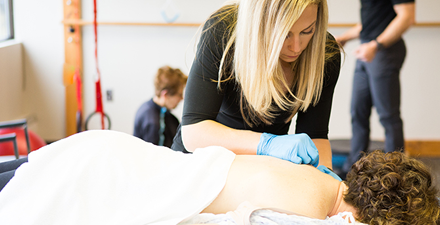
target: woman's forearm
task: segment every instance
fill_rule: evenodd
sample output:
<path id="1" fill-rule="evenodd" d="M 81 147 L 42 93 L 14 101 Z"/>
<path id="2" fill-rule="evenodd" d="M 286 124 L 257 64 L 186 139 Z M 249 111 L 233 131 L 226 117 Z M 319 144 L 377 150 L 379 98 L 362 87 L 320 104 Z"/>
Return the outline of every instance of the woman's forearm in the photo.
<path id="1" fill-rule="evenodd" d="M 337 42 L 338 42 L 342 45 L 345 45 L 345 43 L 351 40 L 359 38 L 360 33 L 362 29 L 362 25 L 361 24 L 357 24 L 357 25 L 351 28 L 341 35 L 335 37 Z"/>
<path id="2" fill-rule="evenodd" d="M 386 47 L 390 46 L 400 39 L 404 32 L 407 31 L 410 26 L 414 24 L 415 20 L 415 3 L 401 3 L 403 4 L 398 4 L 394 6 L 397 15 L 391 22 L 387 27 L 376 39 L 379 42 Z"/>
<path id="3" fill-rule="evenodd" d="M 323 165 L 331 169 L 332 169 L 332 154 L 331 147 L 330 143 L 328 139 L 312 139 L 312 140 L 317 148 L 319 153 L 319 165 Z"/>
<path id="4" fill-rule="evenodd" d="M 247 130 L 241 130 L 233 129 L 212 120 L 204 120 L 204 121 L 194 124 L 182 126 L 181 130 L 182 134 L 182 140 L 185 147 L 188 151 L 193 152 L 197 148 L 201 148 L 211 146 L 222 146 L 232 151 L 236 154 L 242 154 L 255 155 L 256 153 L 261 134 L 259 133 Z"/>

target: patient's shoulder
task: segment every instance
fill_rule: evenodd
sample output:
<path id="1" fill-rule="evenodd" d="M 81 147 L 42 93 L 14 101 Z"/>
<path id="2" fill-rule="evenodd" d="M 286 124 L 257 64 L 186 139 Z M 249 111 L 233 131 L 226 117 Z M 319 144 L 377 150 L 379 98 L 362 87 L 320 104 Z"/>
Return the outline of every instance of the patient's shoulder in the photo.
<path id="1" fill-rule="evenodd" d="M 228 178 L 227 184 L 224 190 L 228 196 L 238 202 L 247 201 L 264 208 L 276 208 L 316 218 L 325 218 L 332 208 L 337 196 L 337 191 L 340 183 L 332 177 L 323 173 L 310 165 L 300 165 L 268 156 L 247 156 L 237 155 L 235 160 L 231 167 Z"/>

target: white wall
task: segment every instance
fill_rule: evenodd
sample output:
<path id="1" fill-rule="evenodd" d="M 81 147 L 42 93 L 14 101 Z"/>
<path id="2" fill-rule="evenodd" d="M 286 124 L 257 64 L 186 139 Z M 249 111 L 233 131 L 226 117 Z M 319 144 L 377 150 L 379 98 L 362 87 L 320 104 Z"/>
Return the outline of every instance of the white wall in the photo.
<path id="1" fill-rule="evenodd" d="M 164 65 L 180 68 L 184 73 L 188 74 L 192 63 L 198 27 L 164 27 L 103 25 L 98 27 L 98 48 L 99 66 L 102 76 L 102 91 L 110 90 L 114 91 L 114 100 L 110 102 L 105 102 L 104 109 L 112 119 L 112 129 L 132 133 L 135 113 L 139 106 L 153 96 L 154 90 L 152 81 L 157 69 Z M 131 1 L 121 5 L 121 1 L 113 1 L 98 3 L 98 21 L 123 22 L 165 22 L 160 13 L 163 9 L 169 13 L 170 18 L 173 14 L 173 8 L 163 8 L 165 1 Z M 87 114 L 95 109 L 94 86 L 93 80 L 96 73 L 94 57 L 94 35 L 93 26 L 86 26 L 83 30 L 84 68 L 84 95 L 90 97 L 85 99 Z M 212 0 L 208 1 L 198 0 L 173 1 L 181 17 L 175 22 L 190 23 L 200 23 L 219 7 L 223 4 L 224 0 Z M 83 19 L 93 21 L 93 0 L 83 0 Z M 100 128 L 99 117 L 94 117 L 90 123 L 92 128 Z M 180 118 L 183 104 L 181 103 L 173 112 Z"/>
<path id="2" fill-rule="evenodd" d="M 185 73 L 189 72 L 193 56 L 194 38 L 197 28 L 193 27 L 159 27 L 103 25 L 98 27 L 98 35 L 99 67 L 101 71 L 103 95 L 108 90 L 113 90 L 114 98 L 112 102 L 104 101 L 104 109 L 112 120 L 112 129 L 132 133 L 134 115 L 140 104 L 150 98 L 153 93 L 152 79 L 157 68 L 166 64 L 181 68 Z M 64 117 L 64 88 L 62 80 L 62 67 L 64 60 L 63 7 L 63 0 L 43 0 L 39 1 L 17 0 L 14 3 L 16 34 L 17 40 L 22 42 L 23 50 L 23 71 L 14 72 L 22 75 L 25 80 L 25 89 L 21 91 L 22 111 L 11 116 L 5 116 L 5 109 L 12 109 L 20 111 L 19 104 L 0 104 L 0 121 L 20 118 L 27 115 L 31 120 L 30 128 L 47 140 L 54 140 L 64 137 L 65 124 Z M 440 139 L 440 121 L 438 117 L 440 110 L 440 61 L 438 55 L 440 51 L 440 27 L 416 27 L 406 33 L 405 38 L 408 49 L 408 54 L 402 73 L 402 110 L 406 139 Z M 160 12 L 165 0 L 107 0 L 98 2 L 98 21 L 121 22 L 163 22 Z M 359 43 L 355 41 L 346 45 L 347 53 L 335 94 L 329 134 L 331 138 L 351 138 L 350 126 L 349 106 L 354 58 L 352 52 Z M 94 87 L 95 64 L 94 57 L 94 40 L 92 26 L 83 27 L 84 75 L 84 113 L 88 114 L 95 110 Z M 222 4 L 225 0 L 173 0 L 181 14 L 177 22 L 200 23 L 213 11 Z M 359 21 L 359 2 L 351 0 L 329 0 L 330 23 L 355 23 Z M 440 1 L 436 0 L 417 1 L 417 22 L 440 22 Z M 83 19 L 90 22 L 93 17 L 93 0 L 82 0 Z M 383 139 L 383 131 L 375 113 L 372 118 L 372 138 Z M 17 90 L 18 83 L 0 84 L 0 103 L 5 102 L 4 87 Z M 6 74 L 1 63 L 11 56 L 3 54 L 0 47 L 0 76 Z M 337 35 L 349 28 L 330 28 L 331 33 Z M 181 106 L 174 113 L 181 116 Z"/>
<path id="3" fill-rule="evenodd" d="M 63 17 L 62 1 L 52 0 L 31 1 L 29 0 L 17 0 L 13 1 L 14 7 L 14 12 L 16 39 L 23 44 L 23 68 L 25 83 L 22 102 L 24 105 L 22 113 L 16 115 L 14 119 L 29 118 L 29 128 L 46 140 L 55 140 L 64 137 L 64 87 L 62 81 L 62 71 L 64 59 L 64 51 L 63 28 L 61 21 Z M 1 121 L 8 120 L 11 118 L 0 118 Z M 18 87 L 9 86 L 10 90 Z M 0 59 L 0 62 L 8 57 Z"/>

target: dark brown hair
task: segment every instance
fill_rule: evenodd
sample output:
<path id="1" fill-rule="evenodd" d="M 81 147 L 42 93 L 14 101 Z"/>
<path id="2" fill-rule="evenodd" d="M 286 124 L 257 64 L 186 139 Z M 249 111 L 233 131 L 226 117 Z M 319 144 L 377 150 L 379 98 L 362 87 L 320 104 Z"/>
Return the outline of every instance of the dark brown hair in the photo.
<path id="1" fill-rule="evenodd" d="M 423 224 L 437 224 L 440 212 L 438 200 L 436 196 L 437 190 L 432 181 L 431 173 L 423 163 L 400 152 L 384 153 L 378 150 L 364 156 L 352 166 L 351 170 L 347 175 L 346 183 L 349 188 L 343 199 L 358 210 L 356 219 L 361 222 L 374 225 L 377 224 L 406 224 L 410 225 Z"/>
<path id="2" fill-rule="evenodd" d="M 159 96 L 162 90 L 167 90 L 169 95 L 174 95 L 179 91 L 181 87 L 185 85 L 187 81 L 187 77 L 180 69 L 176 69 L 172 68 L 169 66 L 164 66 L 160 68 L 159 68 L 157 72 L 156 76 L 154 80 L 155 92 L 155 96 Z"/>

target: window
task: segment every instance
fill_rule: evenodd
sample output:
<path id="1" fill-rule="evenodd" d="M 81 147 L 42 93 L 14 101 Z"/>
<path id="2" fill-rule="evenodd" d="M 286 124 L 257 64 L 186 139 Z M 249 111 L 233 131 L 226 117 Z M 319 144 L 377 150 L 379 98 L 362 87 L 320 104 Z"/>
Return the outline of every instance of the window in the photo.
<path id="1" fill-rule="evenodd" d="M 14 37 L 13 23 L 12 6 L 12 0 L 0 0 L 0 41 L 2 41 L 15 38 Z"/>

